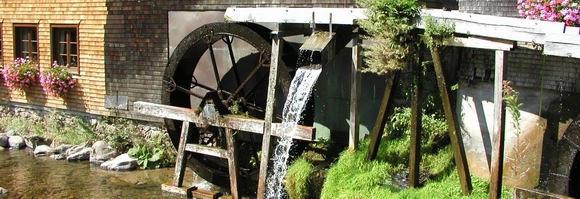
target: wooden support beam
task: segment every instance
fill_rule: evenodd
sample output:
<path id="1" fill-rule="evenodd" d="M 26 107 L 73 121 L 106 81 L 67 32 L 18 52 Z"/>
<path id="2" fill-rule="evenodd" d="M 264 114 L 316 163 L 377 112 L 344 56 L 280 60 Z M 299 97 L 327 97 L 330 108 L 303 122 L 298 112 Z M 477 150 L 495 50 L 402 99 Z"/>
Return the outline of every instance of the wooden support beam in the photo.
<path id="1" fill-rule="evenodd" d="M 270 149 L 272 145 L 271 134 L 272 127 L 271 125 L 273 121 L 274 115 L 275 91 L 277 79 L 278 69 L 280 65 L 280 52 L 282 51 L 283 41 L 275 32 L 272 35 L 272 42 L 271 63 L 269 76 L 268 89 L 266 109 L 265 117 L 265 121 L 262 145 L 262 155 L 260 163 L 260 167 L 258 180 L 257 199 L 263 199 L 266 189 L 266 184 L 270 154 Z"/>
<path id="2" fill-rule="evenodd" d="M 396 88 L 396 84 L 400 72 L 396 72 L 387 76 L 387 85 L 386 85 L 383 97 L 381 104 L 375 124 L 373 129 L 366 159 L 370 161 L 375 159 L 380 145 L 382 135 L 384 134 L 384 128 L 388 118 L 388 111 L 392 105 L 391 101 L 391 96 L 393 92 Z"/>
<path id="3" fill-rule="evenodd" d="M 451 141 L 454 151 L 454 157 L 456 165 L 458 169 L 459 176 L 463 194 L 468 195 L 471 193 L 472 187 L 469 170 L 465 153 L 461 134 L 457 131 L 456 120 L 454 114 L 452 110 L 451 104 L 448 92 L 448 89 L 444 75 L 444 73 L 439 51 L 437 48 L 431 48 L 431 53 L 437 78 L 437 81 L 444 110 L 446 120 L 448 125 L 450 136 Z"/>
<path id="4" fill-rule="evenodd" d="M 494 91 L 494 115 L 493 124 L 494 130 L 492 146 L 492 160 L 491 165 L 490 188 L 490 198 L 494 199 L 501 198 L 501 191 L 503 171 L 504 147 L 505 125 L 505 105 L 503 102 L 503 81 L 505 77 L 504 69 L 505 70 L 507 54 L 503 51 L 495 51 L 495 68 Z"/>
<path id="5" fill-rule="evenodd" d="M 177 154 L 174 177 L 173 182 L 173 186 L 178 187 L 182 187 L 183 183 L 183 181 L 186 165 L 186 145 L 188 141 L 188 135 L 190 122 L 183 122 L 182 126 L 180 139 Z"/>
<path id="6" fill-rule="evenodd" d="M 231 194 L 232 198 L 235 199 L 239 199 L 239 191 L 238 182 L 239 168 L 237 159 L 236 140 L 232 129 L 230 129 L 226 128 L 225 130 L 227 146 L 228 158 L 228 163 L 230 180 Z"/>
<path id="7" fill-rule="evenodd" d="M 487 49 L 492 50 L 500 50 L 509 51 L 514 47 L 514 43 L 513 41 L 497 39 L 488 38 L 472 37 L 456 37 L 446 45 L 453 46 L 471 48 Z"/>
<path id="8" fill-rule="evenodd" d="M 580 35 L 562 34 L 556 34 L 554 35 L 548 35 L 546 40 L 547 40 L 544 46 L 543 52 L 545 55 L 549 55 L 567 57 L 580 58 Z"/>
<path id="9" fill-rule="evenodd" d="M 224 159 L 228 157 L 228 153 L 227 150 L 219 148 L 207 146 L 205 145 L 193 144 L 189 143 L 191 144 L 186 144 L 185 151 L 201 154 L 215 157 L 222 158 Z"/>
<path id="10" fill-rule="evenodd" d="M 422 124 L 421 120 L 422 116 L 421 102 L 423 86 L 423 82 L 422 81 L 423 77 L 420 63 L 413 64 L 413 84 L 414 86 L 412 90 L 413 94 L 411 104 L 411 128 L 410 143 L 409 166 L 409 187 L 415 188 L 420 186 L 419 178 L 420 174 L 421 148 L 421 144 Z"/>
<path id="11" fill-rule="evenodd" d="M 361 55 L 362 47 L 362 40 L 358 34 L 358 30 L 357 28 L 352 40 L 352 56 L 351 79 L 351 87 L 350 110 L 350 114 L 349 149 L 353 151 L 358 149 L 359 133 L 360 114 L 359 107 L 359 102 L 361 91 L 361 75 L 358 70 L 362 65 L 362 59 Z"/>
<path id="12" fill-rule="evenodd" d="M 203 118 L 203 117 L 196 113 L 196 110 L 185 108 L 139 101 L 134 103 L 134 107 L 133 110 L 138 113 L 146 115 L 171 119 L 185 121 L 200 124 L 231 129 L 241 131 L 263 134 L 264 130 L 264 120 L 250 118 L 246 118 L 233 115 L 224 115 L 218 118 L 210 119 Z M 309 141 L 315 140 L 315 128 L 307 126 L 298 125 L 297 132 L 291 137 L 294 139 Z M 282 128 L 280 123 L 273 123 L 272 127 L 274 130 L 272 135 L 280 137 L 283 132 L 275 130 Z"/>

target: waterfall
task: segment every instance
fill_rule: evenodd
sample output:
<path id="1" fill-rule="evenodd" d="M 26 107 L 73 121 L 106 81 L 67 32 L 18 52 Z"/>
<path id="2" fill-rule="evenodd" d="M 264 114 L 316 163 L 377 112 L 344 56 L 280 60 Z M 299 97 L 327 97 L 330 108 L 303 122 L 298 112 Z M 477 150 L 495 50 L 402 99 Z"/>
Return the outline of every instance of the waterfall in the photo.
<path id="1" fill-rule="evenodd" d="M 301 118 L 301 114 L 304 110 L 314 86 L 322 70 L 322 66 L 318 64 L 301 67 L 297 70 L 290 87 L 288 96 L 284 105 L 282 126 L 283 136 L 279 138 L 278 143 L 274 150 L 273 159 L 273 165 L 271 174 L 267 179 L 267 188 L 265 196 L 267 198 L 283 198 L 284 194 L 282 182 L 287 170 L 287 161 L 289 157 L 289 153 L 292 143 L 292 136 L 296 131 L 297 125 Z M 299 61 L 305 59 L 299 59 Z"/>

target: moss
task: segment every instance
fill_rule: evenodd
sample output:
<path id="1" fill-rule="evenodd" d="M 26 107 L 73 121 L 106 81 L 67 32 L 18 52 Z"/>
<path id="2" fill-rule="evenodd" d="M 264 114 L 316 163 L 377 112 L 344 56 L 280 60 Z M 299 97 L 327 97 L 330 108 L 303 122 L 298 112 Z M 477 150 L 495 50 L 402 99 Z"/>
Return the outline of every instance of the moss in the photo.
<path id="1" fill-rule="evenodd" d="M 300 158 L 295 160 L 289 168 L 287 172 L 286 179 L 285 188 L 290 198 L 295 199 L 304 199 L 308 198 L 308 187 L 310 183 L 310 177 L 314 171 L 314 166 L 304 158 Z"/>

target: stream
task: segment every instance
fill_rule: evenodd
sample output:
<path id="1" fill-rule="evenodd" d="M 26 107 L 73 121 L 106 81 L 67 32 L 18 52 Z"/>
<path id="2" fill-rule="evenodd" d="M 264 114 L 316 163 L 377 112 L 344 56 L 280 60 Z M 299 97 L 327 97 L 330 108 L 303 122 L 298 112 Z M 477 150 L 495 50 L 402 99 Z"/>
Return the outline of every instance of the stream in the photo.
<path id="1" fill-rule="evenodd" d="M 162 192 L 160 188 L 161 184 L 172 180 L 174 168 L 165 168 L 154 170 L 141 170 L 126 172 L 106 171 L 96 167 L 92 167 L 88 161 L 82 162 L 68 162 L 65 160 L 54 160 L 49 157 L 34 157 L 29 150 L 0 150 L 0 186 L 8 190 L 7 195 L 0 195 L 0 198 L 181 198 L 181 197 Z M 186 176 L 193 176 L 192 170 L 187 170 Z M 193 183 L 186 181 L 185 185 Z"/>

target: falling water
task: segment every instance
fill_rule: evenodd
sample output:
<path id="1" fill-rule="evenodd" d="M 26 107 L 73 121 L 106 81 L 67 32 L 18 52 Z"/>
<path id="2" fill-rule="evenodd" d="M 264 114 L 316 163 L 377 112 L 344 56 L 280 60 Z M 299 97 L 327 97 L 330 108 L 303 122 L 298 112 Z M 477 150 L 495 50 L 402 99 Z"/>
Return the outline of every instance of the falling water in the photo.
<path id="1" fill-rule="evenodd" d="M 282 131 L 285 132 L 283 136 L 279 138 L 279 142 L 274 151 L 273 160 L 273 170 L 267 181 L 266 198 L 283 198 L 284 195 L 282 182 L 287 170 L 287 162 L 292 141 L 291 137 L 295 132 L 297 128 L 297 124 L 301 118 L 301 114 L 304 110 L 307 102 L 314 86 L 320 74 L 322 69 L 321 65 L 317 64 L 309 65 L 307 65 L 298 69 L 291 83 L 289 93 L 284 106 L 283 112 Z M 299 59 L 299 65 L 304 59 L 304 53 L 301 54 L 302 59 Z M 306 62 L 312 63 L 310 59 Z"/>

